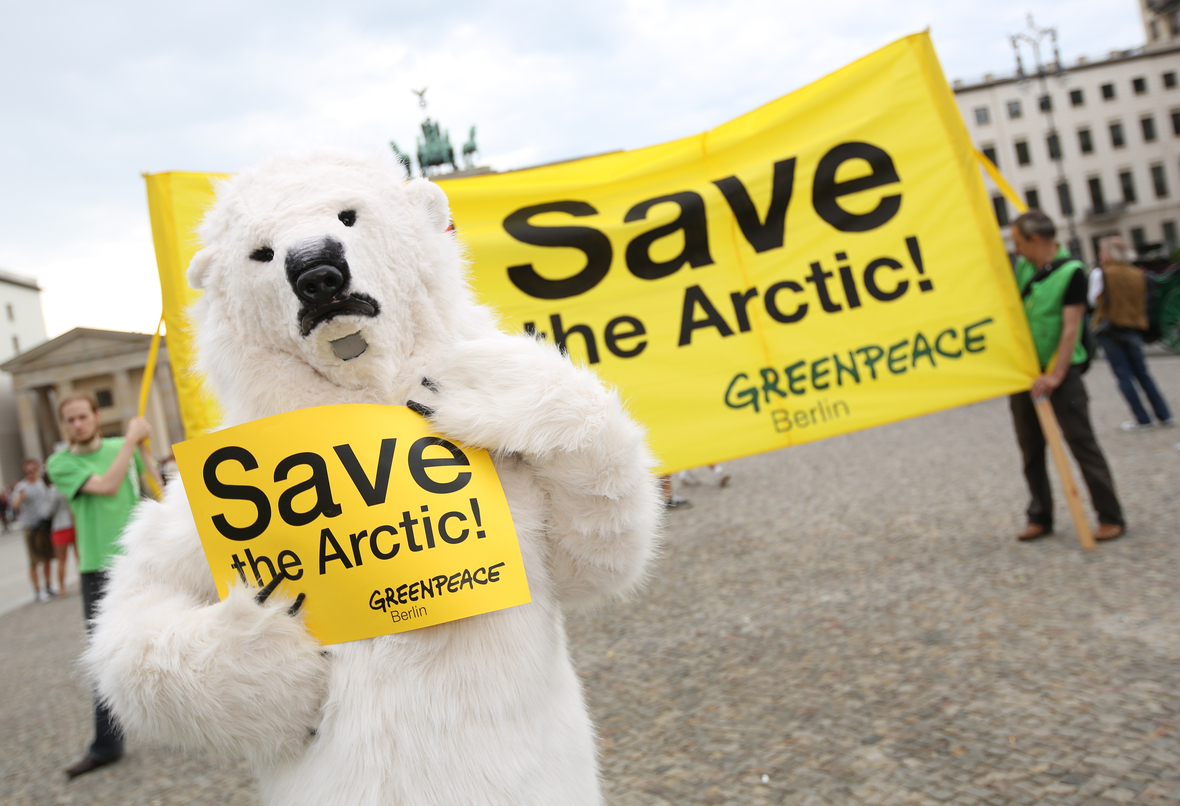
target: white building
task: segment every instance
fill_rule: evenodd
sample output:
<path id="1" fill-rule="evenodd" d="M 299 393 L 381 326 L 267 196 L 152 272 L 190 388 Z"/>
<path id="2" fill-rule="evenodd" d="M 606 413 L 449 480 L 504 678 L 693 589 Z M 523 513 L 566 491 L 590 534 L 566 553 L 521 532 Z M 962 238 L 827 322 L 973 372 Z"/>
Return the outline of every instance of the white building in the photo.
<path id="1" fill-rule="evenodd" d="M 1095 261 L 1097 239 L 1119 233 L 1144 256 L 1170 254 L 1180 248 L 1180 33 L 1176 25 L 1180 2 L 1140 1 L 1149 44 L 1128 51 L 1115 51 L 1099 61 L 1083 57 L 1061 69 L 1052 60 L 1039 71 L 1025 59 L 1026 75 L 988 75 L 978 83 L 954 81 L 956 99 L 975 147 L 992 158 L 1003 175 L 1029 206 L 1043 209 L 1058 224 L 1059 238 L 1087 261 Z M 1005 225 L 1016 213 L 988 180 L 999 224 Z M 1006 225 L 1001 227 L 1007 247 L 1013 251 Z"/>
<path id="2" fill-rule="evenodd" d="M 0 364 L 44 342 L 46 337 L 39 287 L 34 279 L 0 270 Z M 20 464 L 23 457 L 22 440 L 11 375 L 0 371 L 0 485 L 9 486 L 22 476 Z"/>

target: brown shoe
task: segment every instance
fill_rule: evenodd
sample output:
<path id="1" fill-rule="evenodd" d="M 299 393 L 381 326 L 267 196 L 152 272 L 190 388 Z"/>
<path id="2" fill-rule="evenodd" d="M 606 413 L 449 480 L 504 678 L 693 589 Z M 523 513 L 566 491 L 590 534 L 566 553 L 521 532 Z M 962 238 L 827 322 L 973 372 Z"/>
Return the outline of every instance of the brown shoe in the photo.
<path id="1" fill-rule="evenodd" d="M 1018 533 L 1017 538 L 1020 541 L 1031 541 L 1052 534 L 1052 529 L 1044 525 L 1035 523 L 1028 523 L 1021 532 Z"/>
<path id="2" fill-rule="evenodd" d="M 1104 541 L 1116 539 L 1124 535 L 1125 531 L 1125 527 L 1121 525 L 1117 524 L 1100 523 L 1094 533 L 1094 538 L 1099 541 Z"/>

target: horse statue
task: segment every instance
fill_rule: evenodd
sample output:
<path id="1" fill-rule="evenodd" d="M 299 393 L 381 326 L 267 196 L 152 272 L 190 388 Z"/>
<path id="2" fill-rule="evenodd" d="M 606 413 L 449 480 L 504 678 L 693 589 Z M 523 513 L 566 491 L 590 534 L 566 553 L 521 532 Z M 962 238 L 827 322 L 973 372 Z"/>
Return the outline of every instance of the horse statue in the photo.
<path id="1" fill-rule="evenodd" d="M 464 144 L 462 148 L 462 155 L 465 167 L 469 169 L 473 167 L 474 161 L 474 155 L 478 150 L 475 138 L 476 128 L 473 124 L 470 130 L 469 138 Z"/>
<path id="2" fill-rule="evenodd" d="M 401 151 L 398 147 L 395 142 L 391 140 L 390 145 L 398 162 L 405 169 L 408 178 L 412 173 L 412 165 L 410 156 Z"/>
<path id="3" fill-rule="evenodd" d="M 417 140 L 417 155 L 420 171 L 423 176 L 427 175 L 429 168 L 450 163 L 452 170 L 458 170 L 454 157 L 454 150 L 449 138 L 449 131 L 441 131 L 439 124 L 427 118 L 421 125 L 423 136 Z"/>

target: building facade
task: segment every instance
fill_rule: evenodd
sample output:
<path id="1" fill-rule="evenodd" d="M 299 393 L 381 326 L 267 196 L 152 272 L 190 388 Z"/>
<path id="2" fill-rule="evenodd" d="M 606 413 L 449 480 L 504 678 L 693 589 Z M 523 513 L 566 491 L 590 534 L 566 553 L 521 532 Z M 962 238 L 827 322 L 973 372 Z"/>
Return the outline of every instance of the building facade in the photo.
<path id="1" fill-rule="evenodd" d="M 9 360 L 23 352 L 46 341 L 46 333 L 38 283 L 33 279 L 0 269 L 0 362 Z M 21 465 L 23 454 L 16 403 L 11 376 L 0 371 L 0 486 L 8 487 L 22 476 Z"/>
<path id="2" fill-rule="evenodd" d="M 1140 0 L 1149 37 L 1154 22 L 1157 38 L 1143 47 L 1110 53 L 1105 59 L 1091 61 L 1084 57 L 1067 67 L 1052 62 L 1019 75 L 987 75 L 979 83 L 953 82 L 956 100 L 974 145 L 995 162 L 1002 174 L 1030 207 L 1042 209 L 1057 222 L 1060 239 L 1086 261 L 1096 261 L 1097 241 L 1107 235 L 1121 234 L 1144 258 L 1170 256 L 1180 250 L 1180 38 L 1168 34 L 1174 15 L 1148 19 L 1148 0 Z M 1006 225 L 1016 213 L 991 182 L 985 179 L 1007 248 L 1013 249 Z"/>
<path id="3" fill-rule="evenodd" d="M 0 364 L 0 370 L 11 375 L 19 425 L 19 440 L 23 455 L 42 460 L 66 443 L 56 412 L 58 400 L 75 391 L 87 391 L 95 396 L 99 405 L 99 427 L 104 436 L 121 436 L 126 422 L 137 414 L 139 395 L 152 337 L 146 334 L 76 328 Z M 152 429 L 152 452 L 158 460 L 171 454 L 171 445 L 185 438 L 165 341 L 162 340 L 145 415 Z"/>

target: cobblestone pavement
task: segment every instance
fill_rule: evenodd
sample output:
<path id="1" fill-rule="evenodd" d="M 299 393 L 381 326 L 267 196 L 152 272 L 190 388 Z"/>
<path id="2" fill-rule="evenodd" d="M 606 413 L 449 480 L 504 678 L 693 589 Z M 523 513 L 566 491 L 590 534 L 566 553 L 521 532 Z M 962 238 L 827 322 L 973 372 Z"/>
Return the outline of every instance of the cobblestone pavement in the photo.
<path id="1" fill-rule="evenodd" d="M 1081 552 L 1062 500 L 1057 503 L 1057 535 L 1031 544 L 1017 544 L 1025 495 L 1006 402 L 994 401 L 726 464 L 731 485 L 684 488 L 695 508 L 671 512 L 664 554 L 644 592 L 632 600 L 568 618 L 573 649 L 601 735 L 604 788 L 610 804 L 1075 804 L 1180 803 L 1180 559 L 1178 555 L 1180 428 L 1124 434 L 1116 426 L 1128 416 L 1105 364 L 1088 374 L 1095 421 L 1129 517 L 1128 537 Z M 23 607 L 0 618 L 0 804 L 253 804 L 256 794 L 245 771 L 132 743 L 123 762 L 68 784 L 61 773 L 90 736 L 88 692 L 73 663 L 82 639 L 77 598 Z M 1150 364 L 1166 396 L 1180 406 L 1180 359 L 1160 358 Z"/>

